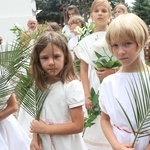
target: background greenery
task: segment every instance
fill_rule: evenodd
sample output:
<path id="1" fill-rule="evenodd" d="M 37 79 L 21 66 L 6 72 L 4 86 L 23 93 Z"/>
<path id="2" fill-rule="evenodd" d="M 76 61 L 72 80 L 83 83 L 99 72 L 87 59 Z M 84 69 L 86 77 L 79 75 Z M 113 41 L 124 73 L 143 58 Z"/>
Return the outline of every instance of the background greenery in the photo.
<path id="1" fill-rule="evenodd" d="M 55 21 L 61 25 L 63 26 L 66 13 L 66 9 L 69 5 L 73 4 L 77 6 L 80 11 L 81 15 L 85 18 L 86 21 L 88 19 L 91 3 L 94 1 L 92 0 L 36 0 L 37 11 L 38 10 L 43 10 L 38 14 L 37 15 L 37 19 L 39 23 L 43 23 L 46 21 Z M 148 25 L 150 25 L 150 0 L 135 0 L 135 2 L 133 4 L 132 8 L 127 5 L 127 3 L 125 3 L 125 0 L 109 0 L 113 11 L 114 8 L 119 2 L 124 3 L 127 7 L 129 12 L 133 12 L 135 13 L 144 20 L 147 24 Z"/>

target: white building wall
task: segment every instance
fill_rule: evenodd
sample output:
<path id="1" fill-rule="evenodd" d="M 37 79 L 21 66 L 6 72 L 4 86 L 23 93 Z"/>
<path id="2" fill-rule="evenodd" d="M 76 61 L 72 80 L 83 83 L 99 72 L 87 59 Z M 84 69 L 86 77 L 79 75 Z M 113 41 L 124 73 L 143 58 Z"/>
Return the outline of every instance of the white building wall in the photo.
<path id="1" fill-rule="evenodd" d="M 21 24 L 20 25 L 23 29 L 27 29 L 27 22 L 29 18 L 35 17 L 35 13 L 36 9 L 35 0 L 0 0 L 0 35 L 3 39 L 3 44 L 5 44 L 7 42 L 13 41 L 11 40 L 14 39 L 14 35 L 13 35 L 12 31 L 9 30 L 12 28 L 13 28 L 15 23 Z"/>

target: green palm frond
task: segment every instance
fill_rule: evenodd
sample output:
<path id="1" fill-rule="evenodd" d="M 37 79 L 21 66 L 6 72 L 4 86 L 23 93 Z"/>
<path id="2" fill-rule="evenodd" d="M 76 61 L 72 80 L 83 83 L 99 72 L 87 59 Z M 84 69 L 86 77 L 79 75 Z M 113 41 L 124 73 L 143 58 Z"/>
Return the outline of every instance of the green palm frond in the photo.
<path id="1" fill-rule="evenodd" d="M 39 120 L 41 110 L 43 106 L 43 104 L 47 96 L 48 92 L 44 92 L 37 88 L 35 86 L 34 82 L 31 77 L 29 73 L 26 75 L 22 75 L 20 78 L 20 82 L 19 80 L 16 90 L 17 99 L 18 98 L 20 102 L 20 106 L 30 115 L 34 118 L 38 119 Z"/>
<path id="2" fill-rule="evenodd" d="M 20 103 L 22 108 L 30 115 L 33 117 L 38 119 L 43 104 L 47 95 L 38 89 L 36 89 L 33 81 L 29 72 L 30 62 L 30 56 L 34 43 L 34 42 L 37 38 L 39 36 L 43 33 L 46 27 L 40 26 L 39 27 L 34 33 L 30 34 L 29 33 L 22 30 L 16 26 L 15 27 L 11 29 L 16 36 L 16 40 L 9 44 L 7 42 L 5 48 L 0 47 L 0 67 L 1 65 L 0 72 L 0 76 L 1 74 L 0 81 L 0 98 L 1 98 L 8 95 L 14 91 Z M 12 84 L 10 85 L 12 86 L 7 86 L 8 83 Z M 2 102 L 1 101 L 0 106 Z"/>
<path id="3" fill-rule="evenodd" d="M 134 101 L 130 100 L 132 99 L 130 94 L 129 93 L 129 89 L 126 89 L 129 97 L 136 124 L 136 130 L 133 126 L 132 122 L 129 117 L 127 113 L 119 101 L 118 102 L 127 119 L 130 126 L 135 137 L 133 143 L 133 148 L 138 139 L 146 136 L 150 136 L 150 85 L 150 72 L 147 67 L 144 71 L 139 71 L 138 74 L 138 82 L 136 78 L 133 73 L 133 77 L 132 80 L 129 81 L 129 85 Z"/>

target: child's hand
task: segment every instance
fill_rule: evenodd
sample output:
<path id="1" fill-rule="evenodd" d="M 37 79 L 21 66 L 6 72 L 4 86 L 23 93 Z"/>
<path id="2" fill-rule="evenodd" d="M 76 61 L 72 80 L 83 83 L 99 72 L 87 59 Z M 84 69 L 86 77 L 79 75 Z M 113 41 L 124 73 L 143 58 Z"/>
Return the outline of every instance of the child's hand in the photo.
<path id="1" fill-rule="evenodd" d="M 31 133 L 43 133 L 44 135 L 46 127 L 47 126 L 44 122 L 40 120 L 41 121 L 35 120 L 34 119 L 31 123 L 30 130 Z"/>
<path id="2" fill-rule="evenodd" d="M 30 146 L 30 150 L 43 150 L 42 146 L 43 148 L 42 144 L 42 141 L 40 137 L 39 137 L 38 141 L 39 139 L 39 144 L 37 141 L 37 137 L 36 140 L 34 137 L 32 140 Z"/>
<path id="3" fill-rule="evenodd" d="M 117 150 L 135 150 L 135 148 L 132 148 L 132 144 L 120 144 L 120 148 Z"/>
<path id="4" fill-rule="evenodd" d="M 97 70 L 97 75 L 100 80 L 102 80 L 109 75 L 114 73 L 114 70 L 112 69 L 104 68 L 100 68 L 98 72 Z"/>
<path id="5" fill-rule="evenodd" d="M 85 105 L 87 110 L 92 109 L 93 105 L 91 100 L 87 99 L 85 99 Z"/>

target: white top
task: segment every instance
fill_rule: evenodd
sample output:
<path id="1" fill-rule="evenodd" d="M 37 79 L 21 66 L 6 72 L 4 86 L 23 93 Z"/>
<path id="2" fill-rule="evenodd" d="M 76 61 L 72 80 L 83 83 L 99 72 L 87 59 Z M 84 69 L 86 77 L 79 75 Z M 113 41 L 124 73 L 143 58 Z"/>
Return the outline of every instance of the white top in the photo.
<path id="1" fill-rule="evenodd" d="M 131 86 L 133 89 L 133 85 L 135 85 L 135 81 L 136 81 L 138 88 L 135 88 L 138 92 L 140 95 L 143 90 L 144 89 L 140 87 L 138 75 L 137 73 L 117 73 L 106 77 L 103 81 L 100 88 L 100 102 L 101 110 L 105 113 L 110 116 L 110 121 L 117 139 L 120 143 L 132 143 L 134 138 L 134 137 L 133 133 L 126 133 L 129 132 L 127 131 L 132 132 L 132 131 L 122 110 L 118 102 L 119 101 L 125 110 L 127 114 L 131 120 L 133 127 L 136 130 L 137 127 L 136 124 L 130 101 L 130 97 L 134 107 L 135 105 L 133 95 L 131 91 Z M 136 150 L 144 150 L 145 148 L 148 144 L 150 140 L 150 136 L 146 136 L 148 137 L 140 138 L 136 143 Z M 146 84 L 149 86 L 150 82 Z"/>
<path id="2" fill-rule="evenodd" d="M 90 83 L 90 87 L 92 87 L 97 91 L 100 84 L 99 79 L 96 73 L 96 71 L 94 67 L 96 67 L 94 63 L 92 62 L 98 59 L 97 58 L 94 51 L 96 51 L 101 54 L 104 55 L 103 51 L 101 46 L 104 46 L 106 50 L 107 53 L 110 53 L 108 49 L 104 38 L 105 38 L 105 33 L 107 32 L 103 31 L 105 32 L 97 32 L 92 34 L 88 36 L 87 36 L 80 41 L 76 50 L 77 51 L 75 51 L 78 58 L 83 60 L 84 61 L 89 65 L 88 74 L 89 79 Z M 98 45 L 95 43 L 99 42 L 100 44 Z"/>
<path id="3" fill-rule="evenodd" d="M 71 38 L 68 42 L 68 44 L 69 50 L 74 50 L 74 49 L 77 45 L 78 43 L 79 35 L 75 35 L 75 36 Z"/>
<path id="4" fill-rule="evenodd" d="M 97 93 L 100 83 L 99 79 L 96 73 L 95 66 L 96 65 L 92 62 L 95 60 L 97 60 L 97 58 L 94 51 L 96 51 L 101 54 L 104 55 L 103 50 L 101 46 L 104 46 L 107 54 L 107 52 L 109 53 L 106 42 L 105 41 L 105 30 L 104 32 L 100 31 L 102 32 L 97 32 L 83 38 L 78 44 L 77 48 L 75 52 L 78 58 L 83 60 L 84 61 L 88 64 L 88 77 L 90 85 L 90 87 L 93 87 Z M 87 128 L 83 137 L 88 149 L 93 150 L 100 150 L 98 149 L 105 150 L 109 150 L 111 149 L 110 146 L 103 133 L 100 126 L 100 114 L 94 121 L 95 124 L 89 128 Z M 87 117 L 87 115 L 85 112 L 85 117 Z M 99 43 L 97 46 L 97 42 Z"/>
<path id="5" fill-rule="evenodd" d="M 71 39 L 74 35 L 74 33 L 72 33 L 71 34 L 70 29 L 68 25 L 65 25 L 62 29 L 62 33 L 66 36 L 67 40 Z"/>
<path id="6" fill-rule="evenodd" d="M 59 81 L 51 85 L 50 86 L 50 92 L 45 100 L 41 113 L 40 119 L 49 124 L 63 124 L 71 122 L 71 117 L 69 111 L 69 109 L 84 105 L 84 95 L 83 88 L 81 82 L 77 80 L 74 80 L 68 83 L 63 83 Z M 43 144 L 44 150 L 51 150 L 55 148 L 57 150 L 86 150 L 86 148 L 84 144 L 81 135 L 82 134 L 59 135 L 55 135 L 51 136 L 47 134 L 40 134 Z"/>
<path id="7" fill-rule="evenodd" d="M 78 43 L 79 35 L 76 35 L 72 37 L 68 42 L 68 46 L 71 53 L 73 60 L 75 58 L 74 54 L 75 56 L 75 51 Z"/>

